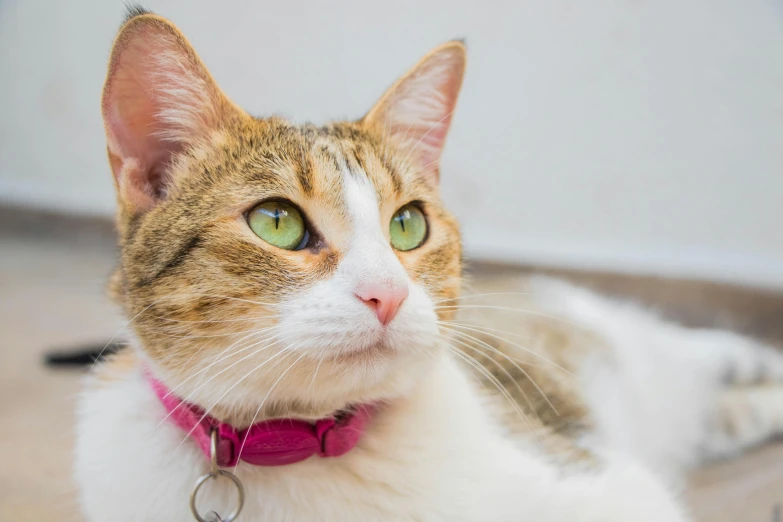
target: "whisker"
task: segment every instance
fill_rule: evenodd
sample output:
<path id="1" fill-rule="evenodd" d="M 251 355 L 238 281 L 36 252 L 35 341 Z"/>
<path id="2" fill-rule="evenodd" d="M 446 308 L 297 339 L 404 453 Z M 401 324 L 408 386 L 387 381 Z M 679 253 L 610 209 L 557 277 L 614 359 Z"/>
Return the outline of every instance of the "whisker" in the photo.
<path id="1" fill-rule="evenodd" d="M 536 295 L 530 292 L 489 292 L 491 293 L 471 294 L 467 294 L 451 298 L 446 298 L 434 301 L 433 300 L 433 304 L 436 304 L 444 302 L 461 300 L 462 299 L 492 296 L 525 296 Z"/>
<path id="2" fill-rule="evenodd" d="M 488 369 L 469 355 L 456 349 L 448 343 L 438 339 L 433 339 L 437 342 L 440 342 L 441 346 L 445 347 L 448 351 L 468 364 L 489 380 L 503 396 L 528 427 L 533 431 L 533 426 L 526 414 L 522 410 L 509 392 L 495 376 L 491 374 Z"/>
<path id="3" fill-rule="evenodd" d="M 233 343 L 216 356 L 216 358 L 220 357 L 219 359 L 211 363 L 207 366 L 192 374 L 174 388 L 169 391 L 170 394 L 193 378 L 203 373 L 216 364 L 217 364 L 228 358 L 232 357 L 249 349 L 276 336 L 276 334 L 273 334 L 263 339 L 252 341 L 249 346 L 246 346 L 222 357 L 220 356 L 246 339 L 251 338 L 258 333 L 252 333 Z M 266 331 L 258 332 L 259 333 L 268 333 L 268 331 L 273 331 L 280 328 L 275 326 Z M 238 361 L 236 362 L 241 362 L 244 358 Z M 227 369 L 231 367 L 230 365 Z"/>
<path id="4" fill-rule="evenodd" d="M 474 340 L 480 343 L 484 346 L 503 357 L 510 362 L 531 382 L 547 403 L 558 416 L 560 415 L 558 411 L 543 391 L 535 381 L 522 367 L 501 351 L 485 342 L 463 332 L 451 331 L 464 338 Z M 493 359 L 490 358 L 497 366 L 515 385 L 515 386 L 525 399 L 532 411 L 535 411 L 535 407 L 522 389 L 520 385 L 502 365 Z M 461 344 L 482 354 L 481 350 L 466 343 Z"/>
<path id="5" fill-rule="evenodd" d="M 106 344 L 101 350 L 91 366 L 91 370 L 93 370 L 95 366 L 102 356 L 105 351 L 112 343 L 116 338 L 119 333 L 129 326 L 133 321 L 150 308 L 165 298 L 165 297 L 157 300 L 152 303 L 139 312 L 134 316 L 119 329 L 109 340 Z"/>
<path id="6" fill-rule="evenodd" d="M 311 390 L 312 392 L 316 378 L 316 377 L 321 366 L 321 365 L 329 353 L 328 350 L 323 349 L 322 352 L 323 352 L 319 359 L 319 361 L 313 374 L 309 388 L 310 392 Z"/>
<path id="7" fill-rule="evenodd" d="M 180 444 L 179 446 L 185 443 L 196 428 L 209 414 L 209 413 L 223 398 L 248 377 L 268 363 L 281 355 L 286 353 L 285 349 L 278 352 L 248 372 L 227 390 L 208 408 L 204 412 L 204 413 L 199 420 L 187 434 Z"/>
<path id="8" fill-rule="evenodd" d="M 495 365 L 515 386 L 532 411 L 536 411 L 532 402 L 518 383 L 508 371 L 497 361 L 489 357 L 479 349 L 470 345 L 467 343 L 458 339 L 451 339 L 462 346 L 482 355 L 494 363 Z"/>
<path id="9" fill-rule="evenodd" d="M 270 303 L 258 301 L 248 300 L 250 299 L 241 298 L 217 294 L 213 294 L 193 291 L 189 289 L 187 290 L 194 296 L 205 297 L 217 299 L 224 299 L 229 300 L 262 306 L 269 306 L 273 307 L 277 306 L 281 306 L 281 303 Z M 172 298 L 181 296 L 168 296 Z"/>
<path id="10" fill-rule="evenodd" d="M 476 324 L 453 321 L 436 321 L 437 324 L 445 326 L 463 327 L 470 328 L 474 328 L 481 331 L 481 333 L 488 332 L 497 332 L 520 338 L 526 340 L 531 340 L 536 337 L 529 335 L 525 335 L 515 332 L 508 331 Z"/>
<path id="11" fill-rule="evenodd" d="M 260 331 L 275 326 L 273 325 L 269 327 L 257 328 L 222 333 L 218 334 L 198 335 L 173 335 L 162 333 L 157 333 L 161 337 L 169 339 L 176 339 L 181 341 L 195 339 L 214 339 L 235 336 L 247 333 Z"/>
<path id="12" fill-rule="evenodd" d="M 157 315 L 152 317 L 159 320 L 174 323 L 178 323 L 183 325 L 183 328 L 187 328 L 189 325 L 200 324 L 220 324 L 225 323 L 248 322 L 259 319 L 272 318 L 279 317 L 279 314 L 264 314 L 260 315 L 249 315 L 241 318 L 229 319 L 214 319 L 192 320 L 174 319 Z"/>
<path id="13" fill-rule="evenodd" d="M 528 314 L 529 315 L 542 317 L 565 323 L 571 326 L 578 327 L 579 325 L 563 318 L 544 313 L 531 310 L 513 308 L 509 307 L 489 305 L 443 305 L 434 307 L 435 310 L 442 309 L 489 309 L 509 311 Z"/>
<path id="14" fill-rule="evenodd" d="M 158 427 L 174 413 L 179 407 L 188 402 L 191 397 L 217 377 L 243 361 L 256 355 L 268 349 L 282 341 L 282 339 L 278 339 L 278 340 L 269 345 L 262 347 L 228 366 L 211 377 L 207 381 L 202 383 L 186 397 L 182 399 L 181 403 L 165 416 L 163 420 L 158 425 Z M 262 343 L 260 342 L 250 345 L 247 349 L 257 346 Z M 239 383 L 237 382 L 225 393 L 227 393 L 235 387 Z M 276 357 L 276 355 L 265 361 L 268 362 Z M 170 395 L 174 391 L 170 390 L 166 396 Z M 224 393 L 218 400 L 218 403 L 225 395 Z M 180 387 L 183 383 L 177 386 Z"/>
<path id="15" fill-rule="evenodd" d="M 101 350 L 91 366 L 92 371 L 97 363 L 108 348 L 122 331 L 129 326 L 140 316 L 157 304 L 167 299 L 173 299 L 181 296 L 167 295 L 157 299 L 145 307 L 137 313 L 114 333 L 109 340 Z M 280 303 L 266 303 L 253 301 L 234 297 L 195 292 L 191 291 L 191 295 L 196 295 L 204 297 L 209 297 L 241 301 L 261 306 L 280 306 Z"/>
<path id="16" fill-rule="evenodd" d="M 486 331 L 482 331 L 481 327 L 471 326 L 466 326 L 459 323 L 449 323 L 438 321 L 438 324 L 452 332 L 458 332 L 453 328 L 458 328 L 475 332 L 492 337 L 516 347 L 536 357 L 573 377 L 577 377 L 572 372 L 537 352 L 505 338 L 498 336 Z"/>
<path id="17" fill-rule="evenodd" d="M 307 353 L 305 350 L 277 379 L 270 388 L 269 390 L 262 400 L 250 423 L 251 427 L 255 422 L 256 418 L 263 407 L 267 399 L 280 381 Z M 246 433 L 237 455 L 241 455 L 248 437 L 249 435 L 249 429 Z M 234 467 L 234 474 L 240 462 L 239 458 Z"/>

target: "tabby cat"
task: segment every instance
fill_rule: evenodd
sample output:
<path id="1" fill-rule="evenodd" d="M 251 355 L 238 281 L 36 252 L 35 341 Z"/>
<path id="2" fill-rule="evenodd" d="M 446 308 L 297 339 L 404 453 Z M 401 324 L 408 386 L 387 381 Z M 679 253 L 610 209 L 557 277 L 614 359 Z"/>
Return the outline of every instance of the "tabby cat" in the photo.
<path id="1" fill-rule="evenodd" d="M 236 477 L 246 492 L 239 521 L 398 521 L 673 522 L 690 520 L 677 494 L 683 472 L 705 460 L 732 454 L 783 431 L 783 386 L 783 357 L 770 348 L 729 332 L 685 329 L 635 307 L 609 300 L 559 281 L 534 277 L 480 296 L 462 293 L 462 261 L 459 228 L 438 195 L 439 161 L 462 82 L 466 50 L 457 40 L 433 49 L 389 89 L 362 119 L 319 126 L 251 116 L 227 99 L 179 29 L 162 17 L 134 8 L 122 26 L 112 50 L 102 101 L 109 160 L 117 191 L 121 261 L 109 288 L 129 319 L 132 345 L 97 365 L 87 382 L 78 408 L 76 470 L 82 508 L 88 521 L 193 521 L 189 499 L 198 477 L 208 476 L 194 503 L 203 520 L 212 509 L 226 521 L 238 505 Z"/>

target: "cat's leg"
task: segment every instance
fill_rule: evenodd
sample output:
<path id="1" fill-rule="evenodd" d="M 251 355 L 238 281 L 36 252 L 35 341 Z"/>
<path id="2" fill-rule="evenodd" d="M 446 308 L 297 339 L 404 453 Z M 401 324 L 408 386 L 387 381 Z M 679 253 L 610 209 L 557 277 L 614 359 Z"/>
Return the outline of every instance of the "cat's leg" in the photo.
<path id="1" fill-rule="evenodd" d="M 777 382 L 783 384 L 783 352 L 777 349 L 751 338 L 733 332 L 714 329 L 684 329 L 687 333 L 686 345 L 682 348 L 689 350 L 693 356 L 702 360 L 701 366 L 706 370 L 712 369 L 727 386 L 768 383 Z"/>
<path id="2" fill-rule="evenodd" d="M 677 480 L 684 469 L 708 459 L 731 455 L 783 432 L 783 353 L 770 346 L 734 332 L 712 329 L 691 329 L 662 319 L 655 314 L 638 306 L 607 298 L 560 281 L 539 278 L 535 283 L 548 312 L 593 330 L 604 339 L 608 355 L 589 358 L 580 371 L 592 416 L 595 420 L 597 444 L 635 455 L 652 468 Z"/>
<path id="3" fill-rule="evenodd" d="M 775 436 L 783 434 L 783 385 L 779 384 L 733 386 L 722 391 L 705 437 L 704 448 L 704 457 L 708 459 L 726 457 L 764 442 Z"/>
<path id="4" fill-rule="evenodd" d="M 754 340 L 737 335 L 720 332 L 721 341 L 718 345 L 723 358 L 723 368 L 725 387 L 721 390 L 716 409 L 711 420 L 704 447 L 706 458 L 719 458 L 729 456 L 783 434 L 783 353 Z"/>
<path id="5" fill-rule="evenodd" d="M 783 434 L 783 352 L 753 339 L 735 333 L 718 330 L 687 330 L 688 341 L 683 347 L 691 352 L 696 369 L 706 373 L 711 372 L 719 383 L 706 416 L 706 426 L 702 447 L 702 457 L 707 460 L 729 456 Z"/>

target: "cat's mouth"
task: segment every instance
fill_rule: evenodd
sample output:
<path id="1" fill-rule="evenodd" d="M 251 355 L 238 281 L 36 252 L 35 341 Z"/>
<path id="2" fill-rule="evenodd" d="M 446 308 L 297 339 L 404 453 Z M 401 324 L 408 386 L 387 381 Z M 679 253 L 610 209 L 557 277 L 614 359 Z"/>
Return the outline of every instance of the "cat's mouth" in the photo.
<path id="1" fill-rule="evenodd" d="M 355 362 L 369 363 L 376 362 L 381 362 L 387 360 L 395 355 L 398 351 L 385 343 L 377 343 L 366 346 L 341 350 L 328 358 L 332 361 L 339 363 L 344 362 L 348 363 Z"/>

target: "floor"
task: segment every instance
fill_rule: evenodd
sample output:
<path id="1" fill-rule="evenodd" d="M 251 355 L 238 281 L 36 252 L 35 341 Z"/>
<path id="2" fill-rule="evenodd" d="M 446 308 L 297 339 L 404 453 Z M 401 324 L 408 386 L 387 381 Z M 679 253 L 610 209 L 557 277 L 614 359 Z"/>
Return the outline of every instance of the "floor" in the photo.
<path id="1" fill-rule="evenodd" d="M 75 220 L 54 215 L 30 215 L 10 209 L 0 209 L 0 397 L 0 417 L 5 421 L 0 436 L 0 521 L 79 521 L 70 474 L 73 433 L 73 407 L 82 374 L 80 370 L 53 370 L 43 367 L 42 356 L 49 349 L 105 342 L 121 329 L 123 321 L 105 297 L 103 288 L 115 256 L 111 227 L 99 222 Z M 728 326 L 783 342 L 783 296 L 702 283 L 592 274 L 561 274 L 611 293 L 634 297 L 662 308 L 666 313 L 690 324 Z M 699 522 L 782 522 L 783 517 L 775 513 L 776 505 L 783 502 L 783 443 L 775 443 L 739 458 L 694 473 L 687 497 Z M 517 271 L 509 267 L 482 265 L 474 268 L 474 284 Z"/>

